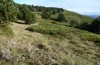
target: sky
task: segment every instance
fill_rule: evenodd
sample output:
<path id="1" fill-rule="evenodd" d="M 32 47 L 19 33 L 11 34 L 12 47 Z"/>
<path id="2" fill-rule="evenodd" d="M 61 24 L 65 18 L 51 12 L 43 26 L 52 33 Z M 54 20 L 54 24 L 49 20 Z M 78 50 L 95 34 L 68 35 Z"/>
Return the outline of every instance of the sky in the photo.
<path id="1" fill-rule="evenodd" d="M 22 4 L 28 4 L 33 5 L 31 4 L 41 6 L 52 7 L 56 7 L 63 8 L 67 10 L 76 12 L 81 14 L 90 15 L 100 15 L 100 0 L 13 0 L 17 3 Z"/>

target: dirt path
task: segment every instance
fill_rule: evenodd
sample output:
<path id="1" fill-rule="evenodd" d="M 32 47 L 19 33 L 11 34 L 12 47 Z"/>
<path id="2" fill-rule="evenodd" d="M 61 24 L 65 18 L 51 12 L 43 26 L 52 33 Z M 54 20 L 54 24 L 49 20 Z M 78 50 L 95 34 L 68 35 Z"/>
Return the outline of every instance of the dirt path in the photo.
<path id="1" fill-rule="evenodd" d="M 16 23 L 13 23 L 13 27 L 12 27 L 15 34 L 18 35 L 24 35 L 22 34 L 29 32 L 26 30 L 24 30 L 30 26 L 28 25 Z"/>
<path id="2" fill-rule="evenodd" d="M 22 43 L 20 44 L 25 43 L 31 43 L 35 40 L 39 38 L 41 35 L 39 33 L 31 32 L 25 29 L 27 28 L 31 25 L 28 25 L 20 23 L 13 23 L 12 28 L 15 35 L 12 40 L 18 44 L 18 43 Z"/>

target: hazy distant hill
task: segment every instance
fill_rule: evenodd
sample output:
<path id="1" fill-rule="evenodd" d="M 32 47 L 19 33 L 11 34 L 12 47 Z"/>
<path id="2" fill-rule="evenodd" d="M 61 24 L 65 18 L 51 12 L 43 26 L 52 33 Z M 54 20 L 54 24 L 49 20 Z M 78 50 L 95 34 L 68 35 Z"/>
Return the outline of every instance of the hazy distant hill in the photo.
<path id="1" fill-rule="evenodd" d="M 100 16 L 100 15 L 86 15 L 93 18 L 96 18 Z"/>

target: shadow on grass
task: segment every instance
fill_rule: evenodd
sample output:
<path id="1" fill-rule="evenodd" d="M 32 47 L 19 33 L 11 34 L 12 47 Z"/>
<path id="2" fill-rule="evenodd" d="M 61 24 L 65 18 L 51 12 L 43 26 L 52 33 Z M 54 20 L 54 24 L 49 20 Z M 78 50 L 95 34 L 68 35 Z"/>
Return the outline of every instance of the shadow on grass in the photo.
<path id="1" fill-rule="evenodd" d="M 22 24 L 27 24 L 25 22 L 15 21 L 15 23 Z"/>

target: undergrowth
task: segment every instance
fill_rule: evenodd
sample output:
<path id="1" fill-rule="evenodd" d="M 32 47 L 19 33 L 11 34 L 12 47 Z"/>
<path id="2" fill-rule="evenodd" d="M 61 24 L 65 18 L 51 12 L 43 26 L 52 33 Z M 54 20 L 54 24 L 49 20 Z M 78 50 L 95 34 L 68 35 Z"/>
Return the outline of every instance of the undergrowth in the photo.
<path id="1" fill-rule="evenodd" d="M 60 35 L 62 37 L 70 37 L 72 36 L 68 34 L 71 33 L 77 36 L 83 40 L 86 40 L 91 41 L 97 43 L 99 43 L 100 41 L 100 35 L 93 33 L 87 31 L 74 28 L 66 26 L 62 24 L 58 25 L 55 23 L 51 23 L 55 21 L 51 21 L 47 22 L 43 22 L 39 24 L 41 25 L 32 25 L 26 29 L 30 30 L 28 31 L 36 32 L 44 34 L 55 35 L 53 36 Z"/>
<path id="2" fill-rule="evenodd" d="M 13 31 L 10 27 L 9 25 L 0 25 L 0 35 L 9 36 L 7 37 L 12 37 L 14 35 Z"/>

